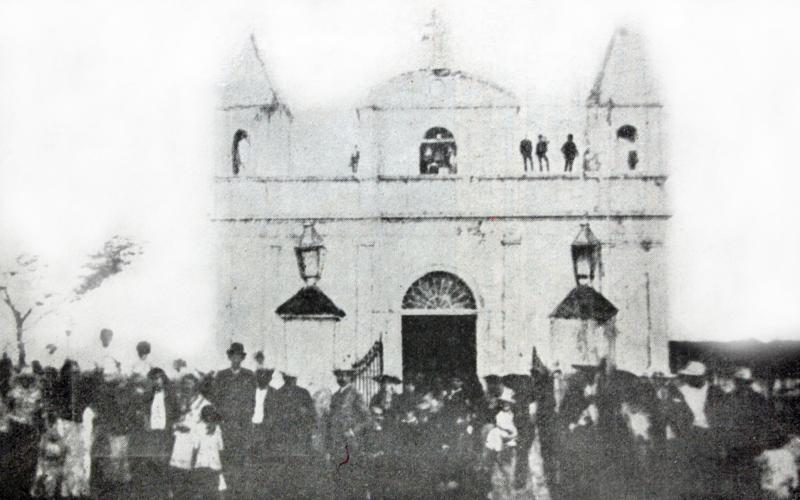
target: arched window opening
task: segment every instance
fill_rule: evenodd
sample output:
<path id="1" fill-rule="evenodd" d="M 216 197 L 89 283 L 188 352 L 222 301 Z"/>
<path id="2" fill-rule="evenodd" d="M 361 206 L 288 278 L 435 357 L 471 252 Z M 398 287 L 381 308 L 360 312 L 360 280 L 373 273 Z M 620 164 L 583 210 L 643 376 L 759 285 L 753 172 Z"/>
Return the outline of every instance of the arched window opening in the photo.
<path id="1" fill-rule="evenodd" d="M 235 133 L 233 138 L 232 153 L 232 171 L 234 176 L 239 174 L 243 166 L 240 148 L 240 143 L 245 139 L 249 144 L 249 137 L 246 131 L 239 128 Z"/>
<path id="2" fill-rule="evenodd" d="M 637 129 L 631 125 L 623 125 L 618 129 L 616 133 L 617 139 L 624 139 L 629 141 L 632 143 L 636 141 L 638 137 Z"/>
<path id="3" fill-rule="evenodd" d="M 448 130 L 442 127 L 433 127 L 426 132 L 423 140 L 420 146 L 420 174 L 457 174 L 457 164 L 456 160 L 457 152 L 457 146 L 453 134 Z"/>
<path id="4" fill-rule="evenodd" d="M 402 309 L 427 309 L 472 310 L 476 309 L 476 303 L 474 295 L 465 282 L 453 274 L 441 271 L 435 271 L 425 275 L 414 282 L 405 294 L 402 304 Z"/>

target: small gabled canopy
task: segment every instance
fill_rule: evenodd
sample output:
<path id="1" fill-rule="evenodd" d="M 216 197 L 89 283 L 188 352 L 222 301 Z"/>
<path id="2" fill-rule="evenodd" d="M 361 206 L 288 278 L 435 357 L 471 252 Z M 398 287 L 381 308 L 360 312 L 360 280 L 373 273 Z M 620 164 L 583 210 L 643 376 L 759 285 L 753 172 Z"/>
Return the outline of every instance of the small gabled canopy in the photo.
<path id="1" fill-rule="evenodd" d="M 251 36 L 238 56 L 233 59 L 221 86 L 219 104 L 222 109 L 257 106 L 267 109 L 273 112 L 280 111 L 291 117 L 291 112 L 286 104 L 282 99 L 270 78 L 266 65 L 259 49 L 254 35 Z"/>
<path id="2" fill-rule="evenodd" d="M 551 318 L 568 319 L 576 319 L 585 320 L 592 319 L 600 323 L 604 323 L 608 321 L 616 315 L 618 310 L 612 303 L 601 294 L 589 286 L 581 285 L 571 290 L 568 294 L 550 315 Z"/>
<path id="3" fill-rule="evenodd" d="M 596 79 L 587 101 L 587 105 L 602 106 L 612 105 L 642 106 L 660 105 L 660 98 L 657 87 L 651 73 L 643 39 L 639 34 L 625 28 L 621 28 L 616 30 L 610 42 L 600 71 Z"/>
<path id="4" fill-rule="evenodd" d="M 338 320 L 346 315 L 344 311 L 335 305 L 336 304 L 315 285 L 303 287 L 293 296 L 277 308 L 275 312 L 284 319 L 292 317 L 307 317 L 330 318 Z"/>

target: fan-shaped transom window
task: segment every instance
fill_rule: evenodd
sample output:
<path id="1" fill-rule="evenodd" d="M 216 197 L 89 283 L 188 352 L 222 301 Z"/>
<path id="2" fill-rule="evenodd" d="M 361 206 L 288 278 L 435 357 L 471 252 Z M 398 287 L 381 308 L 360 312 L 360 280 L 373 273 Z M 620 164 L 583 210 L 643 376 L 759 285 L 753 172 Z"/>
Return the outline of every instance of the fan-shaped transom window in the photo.
<path id="1" fill-rule="evenodd" d="M 436 271 L 427 274 L 414 282 L 405 294 L 402 304 L 403 309 L 433 309 L 476 310 L 476 302 L 473 294 L 464 281 L 452 274 L 441 271 Z"/>

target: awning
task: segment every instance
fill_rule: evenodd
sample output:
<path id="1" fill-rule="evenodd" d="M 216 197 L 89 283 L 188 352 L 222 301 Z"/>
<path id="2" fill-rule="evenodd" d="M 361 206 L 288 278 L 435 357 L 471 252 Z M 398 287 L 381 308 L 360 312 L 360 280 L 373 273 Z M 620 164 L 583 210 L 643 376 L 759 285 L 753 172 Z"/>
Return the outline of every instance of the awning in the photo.
<path id="1" fill-rule="evenodd" d="M 580 285 L 573 289 L 561 302 L 550 315 L 551 318 L 572 319 L 576 319 L 585 320 L 592 319 L 600 323 L 605 323 L 616 315 L 618 310 L 612 303 L 601 294 L 588 285 Z"/>
<path id="2" fill-rule="evenodd" d="M 294 317 L 329 317 L 337 320 L 345 316 L 345 312 L 341 309 L 323 292 L 315 285 L 303 287 L 293 296 L 277 308 L 275 312 L 283 318 Z"/>

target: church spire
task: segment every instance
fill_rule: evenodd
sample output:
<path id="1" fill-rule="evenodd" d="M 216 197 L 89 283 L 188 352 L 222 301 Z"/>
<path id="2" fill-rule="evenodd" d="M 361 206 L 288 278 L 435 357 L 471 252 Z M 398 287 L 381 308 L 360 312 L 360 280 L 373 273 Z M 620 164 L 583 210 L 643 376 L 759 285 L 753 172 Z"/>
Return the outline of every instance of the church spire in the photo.
<path id="1" fill-rule="evenodd" d="M 432 70 L 448 68 L 450 60 L 450 54 L 448 40 L 449 35 L 445 26 L 437 10 L 433 9 L 431 13 L 431 18 L 429 22 L 425 24 L 422 41 L 427 50 L 428 56 L 427 67 Z"/>

